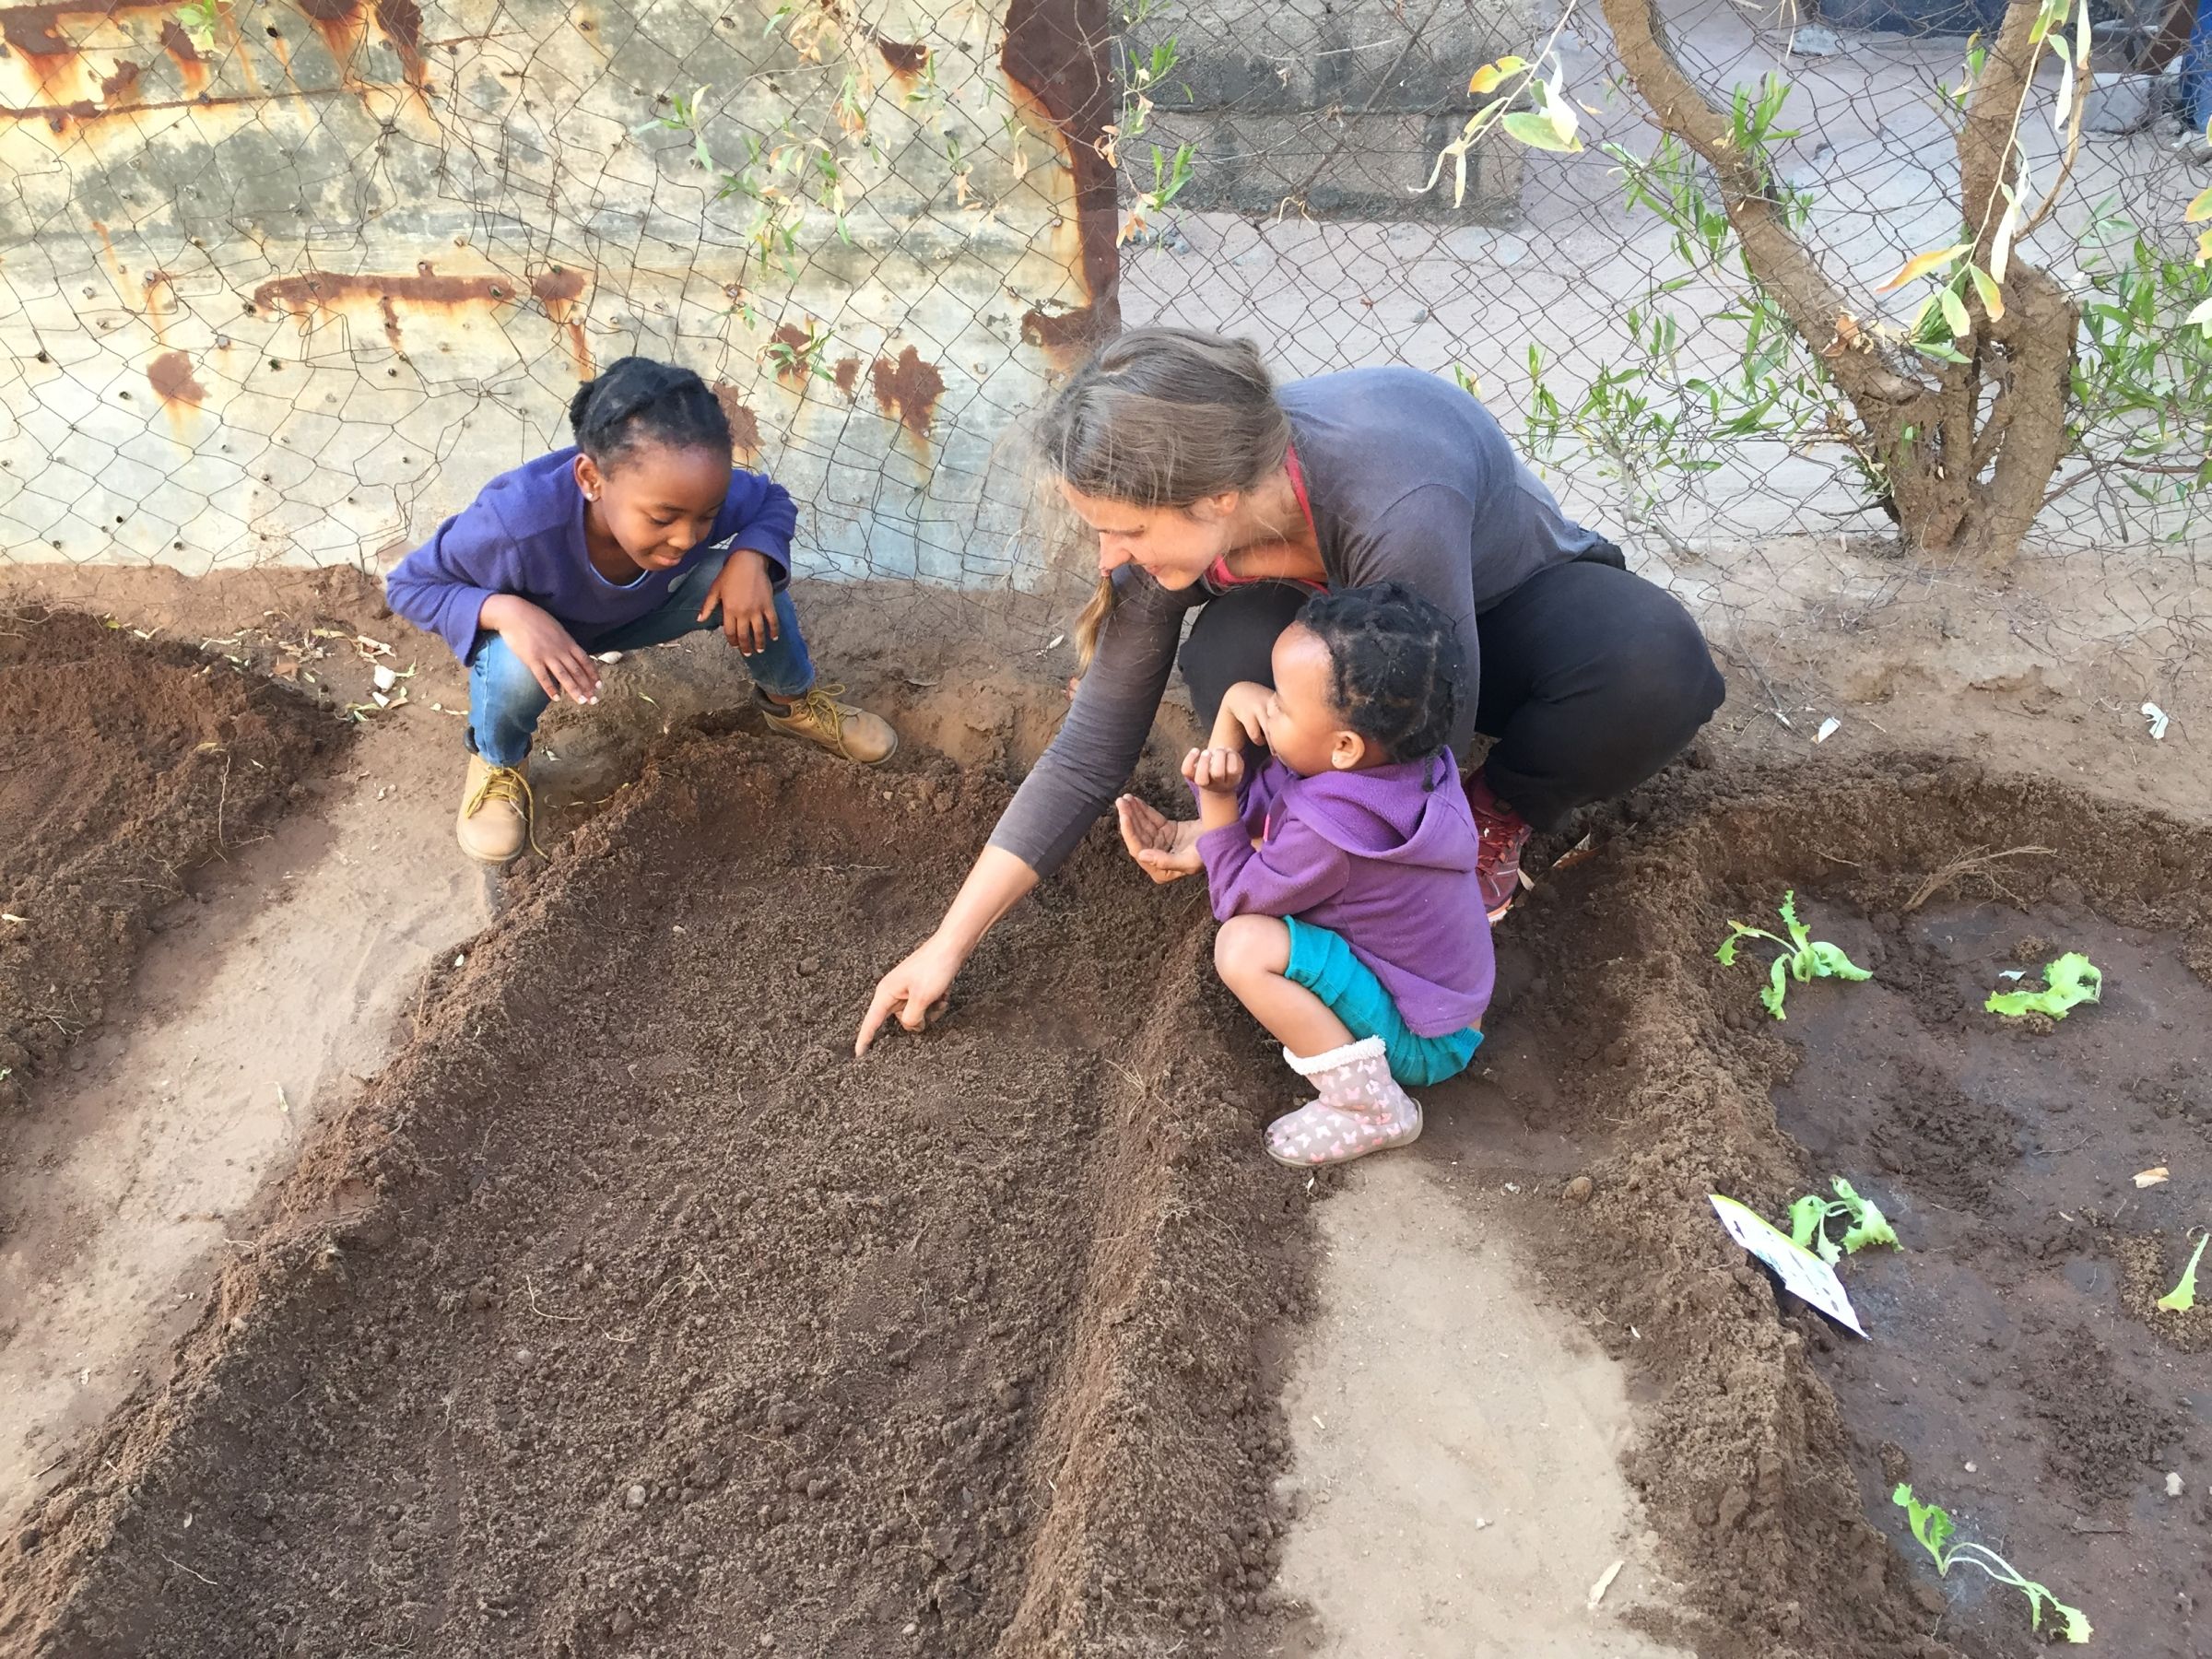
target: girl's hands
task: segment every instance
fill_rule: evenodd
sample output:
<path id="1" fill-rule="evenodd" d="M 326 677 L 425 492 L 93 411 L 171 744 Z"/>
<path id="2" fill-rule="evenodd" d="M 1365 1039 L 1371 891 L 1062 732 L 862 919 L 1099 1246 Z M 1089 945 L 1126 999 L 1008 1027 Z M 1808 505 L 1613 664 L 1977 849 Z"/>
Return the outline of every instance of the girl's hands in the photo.
<path id="1" fill-rule="evenodd" d="M 757 550 L 741 548 L 733 550 L 712 586 L 696 619 L 704 623 L 719 605 L 722 614 L 722 629 L 728 643 L 746 654 L 758 654 L 781 635 L 767 558 Z"/>
<path id="2" fill-rule="evenodd" d="M 1133 795 L 1123 795 L 1116 800 L 1118 824 L 1128 853 L 1156 883 L 1163 884 L 1200 871 L 1203 865 L 1196 845 L 1203 828 L 1194 821 L 1169 819 L 1155 807 Z"/>
<path id="3" fill-rule="evenodd" d="M 1211 747 L 1191 749 L 1183 760 L 1182 771 L 1185 780 L 1203 794 L 1228 797 L 1233 802 L 1241 788 L 1246 771 L 1241 748 Z"/>
<path id="4" fill-rule="evenodd" d="M 598 666 L 592 657 L 547 611 L 516 595 L 501 594 L 486 600 L 478 616 L 479 625 L 497 632 L 552 700 L 557 701 L 565 694 L 579 704 L 595 702 L 600 688 Z"/>

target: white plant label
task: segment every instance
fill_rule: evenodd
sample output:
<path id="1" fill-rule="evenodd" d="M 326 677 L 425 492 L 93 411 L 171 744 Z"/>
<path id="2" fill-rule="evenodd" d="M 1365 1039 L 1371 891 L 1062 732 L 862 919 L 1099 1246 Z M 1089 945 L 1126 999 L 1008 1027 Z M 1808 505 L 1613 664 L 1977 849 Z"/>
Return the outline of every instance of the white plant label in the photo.
<path id="1" fill-rule="evenodd" d="M 1775 1271 L 1788 1290 L 1833 1320 L 1863 1336 L 1866 1335 L 1833 1268 L 1745 1206 L 1730 1198 L 1712 1194 L 1709 1197 L 1722 1223 L 1732 1238 Z"/>

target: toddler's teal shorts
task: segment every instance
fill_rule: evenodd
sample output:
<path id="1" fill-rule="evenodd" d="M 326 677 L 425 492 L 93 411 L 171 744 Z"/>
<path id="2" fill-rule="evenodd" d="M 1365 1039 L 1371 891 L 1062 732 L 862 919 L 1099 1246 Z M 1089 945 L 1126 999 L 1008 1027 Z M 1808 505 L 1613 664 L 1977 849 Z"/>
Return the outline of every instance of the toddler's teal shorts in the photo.
<path id="1" fill-rule="evenodd" d="M 1289 958 L 1286 978 L 1312 991 L 1338 1017 L 1357 1041 L 1371 1036 L 1382 1040 L 1392 1076 L 1402 1087 L 1425 1087 L 1443 1081 L 1465 1070 L 1484 1037 L 1474 1026 L 1442 1036 L 1418 1036 L 1410 1030 L 1392 998 L 1372 971 L 1358 959 L 1342 937 L 1329 930 L 1285 917 L 1289 935 Z"/>

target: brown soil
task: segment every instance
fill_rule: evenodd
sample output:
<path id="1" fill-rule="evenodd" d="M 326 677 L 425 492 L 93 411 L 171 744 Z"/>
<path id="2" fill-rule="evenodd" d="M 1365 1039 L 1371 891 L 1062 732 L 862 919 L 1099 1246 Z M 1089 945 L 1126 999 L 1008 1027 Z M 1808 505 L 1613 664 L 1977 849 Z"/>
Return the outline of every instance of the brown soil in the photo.
<path id="1" fill-rule="evenodd" d="M 1254 1366 L 1264 1330 L 1293 1312 L 1291 1258 L 1276 1248 L 1299 1212 L 1255 1146 L 1249 1043 L 1206 982 L 1210 929 L 1198 891 L 1173 894 L 1168 925 L 1125 903 L 1134 871 L 1099 856 L 977 960 L 976 994 L 924 1044 L 894 1039 L 864 1064 L 849 1057 L 851 1020 L 893 941 L 916 934 L 1005 796 L 940 762 L 862 777 L 771 740 L 688 738 L 661 755 L 639 787 L 586 830 L 436 997 L 415 1047 L 306 1161 L 254 1261 L 229 1275 L 166 1391 L 124 1419 L 11 1552 L 0 1635 L 36 1652 L 276 1654 L 408 1651 L 596 1653 L 1122 1652 L 1213 1639 L 1268 1579 L 1274 1525 L 1258 1500 L 1280 1433 Z"/>
<path id="2" fill-rule="evenodd" d="M 224 660 L 66 611 L 0 611 L 0 1110 L 20 1101 L 20 1084 L 60 1057 L 76 1035 L 100 1020 L 161 907 L 184 895 L 183 874 L 253 835 L 341 731 L 326 712 Z"/>
<path id="3" fill-rule="evenodd" d="M 875 972 L 924 929 L 1005 792 L 935 760 L 865 778 L 744 736 L 678 735 L 433 994 L 416 1041 L 290 1181 L 258 1250 L 230 1272 L 165 1386 L 136 1402 L 0 1556 L 0 1641 L 37 1653 L 1093 1654 L 1258 1651 L 1264 1630 L 1241 1619 L 1268 1579 L 1280 1520 L 1265 1497 L 1283 1443 L 1268 1354 L 1306 1298 L 1305 1181 L 1265 1164 L 1254 1131 L 1284 1095 L 1279 1065 L 1212 982 L 1200 894 L 1151 889 L 1102 841 L 993 936 L 938 1030 L 853 1064 L 844 1047 Z M 1587 1199 L 1528 1209 L 1561 1293 L 1630 1371 L 1641 1429 L 1627 1465 L 1687 1603 L 1663 1631 L 1708 1659 L 2018 1658 L 2032 1650 L 2018 1598 L 1935 1571 L 1902 1535 L 1887 1487 L 1903 1477 L 2095 1619 L 2104 1650 L 2151 1659 L 2200 1653 L 2205 1499 L 2166 1500 L 2162 1467 L 2204 1488 L 2203 1317 L 2149 1316 L 2206 1204 L 2203 1066 L 2212 833 L 2036 782 L 1894 754 L 1771 771 L 1682 769 L 1592 820 L 1597 855 L 1548 881 L 1505 927 L 1493 1047 L 1480 1074 L 1433 1092 L 1428 1157 L 1479 1161 L 1506 1086 L 1543 1101 L 1545 1146 L 1590 1148 Z M 1885 1202 L 1909 1248 L 1845 1268 L 1874 1340 L 1850 1338 L 1785 1302 L 1714 1226 L 1704 1195 L 1726 1191 L 1770 1214 L 1835 1172 Z M 1791 885 L 1817 929 L 1876 969 L 1874 983 L 1799 988 L 1779 1027 L 1758 1008 L 1752 969 L 1712 960 L 1725 916 L 1761 917 Z M 2004 1027 L 1978 1006 L 2028 934 L 2088 949 L 2109 971 L 2107 1002 L 2041 1033 Z M 1907 914 L 1922 879 L 1964 852 L 2033 840 L 2062 853 L 2005 872 L 2013 910 L 1965 885 Z M 2162 1162 L 2175 1179 L 2138 1194 L 2131 1174 Z"/>
<path id="4" fill-rule="evenodd" d="M 2212 907 L 2196 875 L 2212 865 L 2212 832 L 1956 762 L 1890 756 L 1877 776 L 1832 764 L 1771 775 L 1692 775 L 1598 817 L 1599 855 L 1540 888 L 1509 960 L 1547 964 L 1532 992 L 1569 983 L 1562 1095 L 1600 1125 L 1633 1127 L 1594 1172 L 1594 1199 L 1559 1210 L 1560 1284 L 1643 1380 L 1645 1431 L 1630 1470 L 1711 1624 L 1687 1631 L 1705 1658 L 1783 1653 L 2018 1655 L 2033 1651 L 2022 1598 L 1963 1570 L 1939 1580 L 1888 1500 L 1900 1478 L 1952 1512 L 1963 1529 L 2089 1612 L 2104 1651 L 2162 1659 L 2203 1653 L 2209 1396 L 2199 1364 L 2176 1359 L 2202 1326 L 2147 1308 L 2178 1274 L 2190 1226 L 2212 1216 L 2212 1099 L 2201 1079 L 2212 1015 Z M 1873 1340 L 1853 1338 L 1783 1297 L 1710 1223 L 1703 1194 L 1728 1192 L 1771 1215 L 1840 1173 L 1886 1206 L 1908 1249 L 1852 1257 L 1843 1271 Z M 1794 987 L 1779 1025 L 1757 1006 L 1755 969 L 1712 961 L 1726 916 L 1762 921 L 1790 886 L 1809 923 L 1877 973 L 1871 984 Z M 1981 1011 L 1997 974 L 2053 942 L 2086 951 L 2108 971 L 2106 1001 L 2038 1032 Z M 1963 853 L 2035 841 L 2061 850 L 2004 871 L 2017 908 L 1946 894 L 1910 915 L 1903 909 L 1924 877 Z M 2139 1193 L 2133 1173 L 2162 1163 L 2174 1179 Z M 2187 1496 L 2165 1497 L 2170 1469 L 2185 1473 Z"/>

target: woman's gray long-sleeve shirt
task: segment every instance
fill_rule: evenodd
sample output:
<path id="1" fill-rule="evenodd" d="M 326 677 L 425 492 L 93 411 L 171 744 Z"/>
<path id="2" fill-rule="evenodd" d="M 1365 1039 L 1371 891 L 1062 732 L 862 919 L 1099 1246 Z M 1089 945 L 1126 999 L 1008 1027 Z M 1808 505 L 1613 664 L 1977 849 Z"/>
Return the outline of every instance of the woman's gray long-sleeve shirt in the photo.
<path id="1" fill-rule="evenodd" d="M 1395 580 L 1441 606 L 1456 623 L 1472 685 L 1479 682 L 1477 618 L 1532 574 L 1552 564 L 1592 556 L 1617 558 L 1604 538 L 1568 519 L 1548 489 L 1520 460 L 1496 419 L 1471 395 L 1435 375 L 1395 366 L 1357 369 L 1285 384 L 1277 394 L 1290 423 L 1328 583 L 1333 590 Z M 1133 566 L 1114 573 L 1119 598 L 1059 733 L 1022 784 L 989 840 L 1046 876 L 1055 870 L 1118 794 L 1140 757 L 1172 668 L 1188 612 L 1215 596 L 1203 583 L 1172 593 Z M 1452 743 L 1463 755 L 1473 730 L 1476 699 L 1463 699 Z"/>

